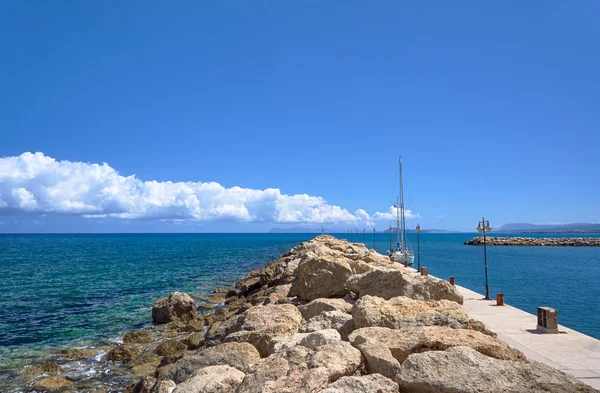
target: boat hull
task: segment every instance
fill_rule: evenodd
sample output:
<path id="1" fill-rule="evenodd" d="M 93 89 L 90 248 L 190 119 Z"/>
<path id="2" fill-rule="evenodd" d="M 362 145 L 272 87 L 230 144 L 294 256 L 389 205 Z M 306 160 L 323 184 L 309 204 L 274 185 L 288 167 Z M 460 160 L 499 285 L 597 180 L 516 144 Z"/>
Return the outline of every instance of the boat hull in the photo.
<path id="1" fill-rule="evenodd" d="M 393 260 L 396 262 L 404 264 L 406 262 L 409 266 L 414 264 L 414 254 L 408 253 L 394 252 L 392 255 Z"/>

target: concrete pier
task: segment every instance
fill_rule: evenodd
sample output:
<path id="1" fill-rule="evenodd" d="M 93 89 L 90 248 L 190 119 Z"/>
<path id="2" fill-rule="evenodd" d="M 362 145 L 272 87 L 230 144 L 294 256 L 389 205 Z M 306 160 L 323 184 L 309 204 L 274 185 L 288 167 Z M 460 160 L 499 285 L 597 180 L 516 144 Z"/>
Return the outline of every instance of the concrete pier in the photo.
<path id="1" fill-rule="evenodd" d="M 498 334 L 498 338 L 506 342 L 512 347 L 521 351 L 530 359 L 544 363 L 552 367 L 573 375 L 583 382 L 595 388 L 600 390 L 600 340 L 591 337 L 559 324 L 559 334 L 543 334 L 536 330 L 537 320 L 536 316 L 508 305 L 496 306 L 496 300 L 483 300 L 484 296 L 468 289 L 457 285 L 456 287 L 464 298 L 464 305 L 470 317 L 481 321 L 491 330 Z M 538 306 L 546 306 L 542 304 Z"/>

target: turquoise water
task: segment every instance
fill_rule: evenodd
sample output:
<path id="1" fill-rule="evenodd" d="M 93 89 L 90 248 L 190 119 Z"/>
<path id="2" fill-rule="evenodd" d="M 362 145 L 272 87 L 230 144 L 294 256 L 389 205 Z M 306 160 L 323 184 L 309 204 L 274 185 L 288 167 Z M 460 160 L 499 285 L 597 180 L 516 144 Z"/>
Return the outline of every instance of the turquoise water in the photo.
<path id="1" fill-rule="evenodd" d="M 151 322 L 151 307 L 154 300 L 174 290 L 190 292 L 200 302 L 216 287 L 229 286 L 250 270 L 261 266 L 302 241 L 312 238 L 314 234 L 131 234 L 95 235 L 0 235 L 0 369 L 19 366 L 60 347 L 93 345 L 119 337 L 123 331 L 143 327 Z M 600 314 L 596 313 L 595 301 L 600 298 L 600 248 L 488 247 L 490 293 L 503 292 L 507 303 L 532 313 L 538 305 L 552 306 L 559 311 L 559 323 L 600 339 Z M 454 274 L 457 284 L 484 293 L 483 248 L 461 244 L 475 234 L 421 234 L 421 265 L 428 267 L 431 274 L 445 279 Z M 384 254 L 389 246 L 389 234 L 376 234 L 376 249 Z M 367 247 L 373 247 L 373 233 L 365 235 Z M 410 234 L 409 239 L 416 251 L 417 241 L 416 234 Z M 363 242 L 363 234 L 350 236 L 350 240 Z M 348 234 L 339 234 L 339 238 L 347 238 Z"/>

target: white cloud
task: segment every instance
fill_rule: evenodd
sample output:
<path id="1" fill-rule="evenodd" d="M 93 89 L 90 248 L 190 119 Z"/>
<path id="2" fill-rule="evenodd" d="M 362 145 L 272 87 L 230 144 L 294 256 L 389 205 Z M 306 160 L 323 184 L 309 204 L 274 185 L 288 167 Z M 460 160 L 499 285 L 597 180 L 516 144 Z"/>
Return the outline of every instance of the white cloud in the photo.
<path id="1" fill-rule="evenodd" d="M 24 153 L 19 156 L 0 158 L 0 210 L 7 209 L 43 214 L 48 213 L 58 213 L 78 215 L 89 218 L 149 219 L 178 221 L 185 220 L 207 221 L 214 220 L 227 220 L 249 222 L 299 223 L 351 223 L 372 224 L 372 219 L 365 210 L 360 209 L 353 213 L 338 206 L 328 204 L 322 197 L 303 194 L 287 195 L 274 188 L 259 190 L 236 187 L 226 188 L 215 182 L 172 182 L 142 181 L 134 175 L 124 177 L 107 164 L 95 164 L 79 162 L 58 161 L 41 153 Z"/>
<path id="2" fill-rule="evenodd" d="M 398 208 L 397 208 L 393 205 L 389 208 L 388 212 L 377 212 L 371 217 L 375 220 L 396 220 L 397 216 L 397 212 Z M 418 213 L 414 213 L 410 210 L 405 210 L 405 218 L 411 219 L 414 218 L 421 218 L 421 217 Z"/>
<path id="3" fill-rule="evenodd" d="M 436 218 L 443 218 L 450 217 L 450 215 L 445 213 L 441 213 L 443 214 L 436 215 Z"/>

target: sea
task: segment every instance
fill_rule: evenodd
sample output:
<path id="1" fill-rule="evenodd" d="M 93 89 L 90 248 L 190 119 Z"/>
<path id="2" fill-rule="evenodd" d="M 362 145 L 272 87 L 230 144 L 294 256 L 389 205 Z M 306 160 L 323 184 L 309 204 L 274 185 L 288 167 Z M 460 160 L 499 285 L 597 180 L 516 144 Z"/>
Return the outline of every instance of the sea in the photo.
<path id="1" fill-rule="evenodd" d="M 237 280 L 254 268 L 259 268 L 301 242 L 311 239 L 315 234 L 42 234 L 0 235 L 0 392 L 2 388 L 2 380 L 26 365 L 39 362 L 65 348 L 98 346 L 117 341 L 124 331 L 151 326 L 151 307 L 155 300 L 175 290 L 188 292 L 199 302 L 204 302 L 216 287 L 232 287 Z M 506 247 L 487 247 L 487 256 L 490 296 L 502 291 L 506 303 L 534 314 L 538 306 L 549 306 L 558 310 L 559 323 L 600 340 L 600 311 L 596 303 L 600 297 L 600 248 L 586 247 Z M 454 276 L 457 284 L 481 293 L 485 291 L 483 247 L 462 244 L 477 234 L 448 234 L 412 233 L 407 235 L 416 255 L 415 262 L 427 267 L 430 274 L 445 279 Z M 372 233 L 332 234 L 339 238 L 362 243 L 385 254 L 389 248 L 390 237 L 388 233 Z M 545 235 L 513 235 L 540 237 L 596 237 L 600 234 L 580 235 Z"/>

